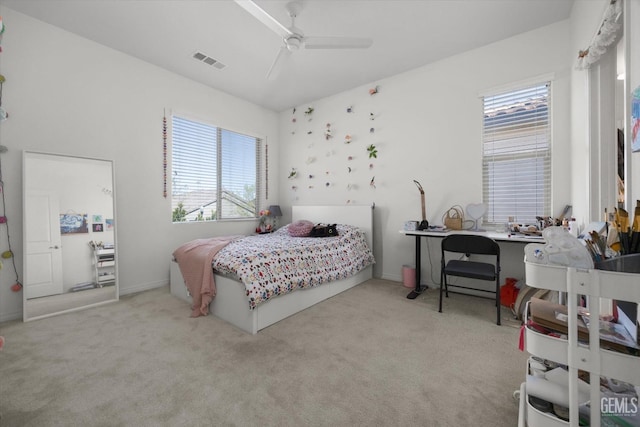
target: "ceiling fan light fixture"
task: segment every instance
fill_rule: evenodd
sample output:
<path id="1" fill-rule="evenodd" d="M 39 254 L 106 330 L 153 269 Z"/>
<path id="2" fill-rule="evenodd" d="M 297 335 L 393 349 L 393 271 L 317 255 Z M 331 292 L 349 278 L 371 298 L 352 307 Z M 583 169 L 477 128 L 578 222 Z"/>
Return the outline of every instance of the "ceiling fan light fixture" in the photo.
<path id="1" fill-rule="evenodd" d="M 302 43 L 301 39 L 295 36 L 294 36 L 287 38 L 285 41 L 286 46 L 289 51 L 296 51 L 300 49 Z"/>
<path id="2" fill-rule="evenodd" d="M 300 29 L 295 26 L 295 20 L 303 6 L 303 0 L 294 0 L 287 3 L 286 8 L 291 19 L 291 26 L 287 28 L 266 11 L 256 4 L 254 0 L 234 0 L 237 4 L 278 35 L 283 41 L 275 60 L 267 73 L 267 79 L 274 79 L 282 65 L 282 63 L 288 59 L 292 53 L 302 49 L 365 49 L 371 46 L 373 42 L 371 38 L 349 37 L 338 37 L 332 36 L 326 37 L 307 37 Z"/>

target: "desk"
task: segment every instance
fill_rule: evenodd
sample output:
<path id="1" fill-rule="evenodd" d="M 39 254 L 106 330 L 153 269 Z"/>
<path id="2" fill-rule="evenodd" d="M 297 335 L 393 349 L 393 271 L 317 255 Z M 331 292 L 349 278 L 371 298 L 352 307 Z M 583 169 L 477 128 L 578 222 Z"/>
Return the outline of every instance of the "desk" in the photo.
<path id="1" fill-rule="evenodd" d="M 443 238 L 449 235 L 456 234 L 470 234 L 486 236 L 497 241 L 531 243 L 544 243 L 544 238 L 537 236 L 529 236 L 521 234 L 502 233 L 498 232 L 486 231 L 454 230 L 441 231 L 425 230 L 415 230 L 411 231 L 405 230 L 400 230 L 399 232 L 408 236 L 415 236 L 415 270 L 416 282 L 415 289 L 410 292 L 407 296 L 408 299 L 414 299 L 426 289 L 426 287 L 421 286 L 421 237 L 432 237 Z"/>

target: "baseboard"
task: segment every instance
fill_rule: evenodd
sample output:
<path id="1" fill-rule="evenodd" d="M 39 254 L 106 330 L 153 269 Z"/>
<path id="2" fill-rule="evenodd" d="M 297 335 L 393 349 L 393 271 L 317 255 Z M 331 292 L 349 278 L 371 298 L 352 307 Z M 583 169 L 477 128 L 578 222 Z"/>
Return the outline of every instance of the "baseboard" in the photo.
<path id="1" fill-rule="evenodd" d="M 119 291 L 120 296 L 141 292 L 166 286 L 169 284 L 167 280 L 160 280 L 162 281 L 151 282 L 140 284 L 133 286 L 129 287 L 125 289 L 121 287 Z M 16 320 L 22 320 L 23 316 L 22 310 L 18 311 L 14 311 L 9 313 L 0 313 L 0 323 Z"/>
<path id="2" fill-rule="evenodd" d="M 380 279 L 392 281 L 397 282 L 402 282 L 402 278 L 401 275 L 394 275 L 382 274 L 380 277 Z"/>
<path id="3" fill-rule="evenodd" d="M 22 320 L 23 316 L 23 314 L 21 310 L 20 311 L 16 311 L 9 313 L 4 313 L 0 314 L 0 323 L 16 320 Z"/>
<path id="4" fill-rule="evenodd" d="M 168 280 L 160 280 L 162 281 L 151 282 L 139 284 L 125 288 L 121 286 L 118 293 L 122 296 L 136 293 L 158 288 L 170 285 L 169 284 Z"/>
<path id="5" fill-rule="evenodd" d="M 391 274 L 392 275 L 384 274 L 379 278 L 386 280 L 403 283 L 403 279 L 401 275 L 397 275 Z M 435 285 L 427 281 L 423 280 L 421 280 L 421 285 L 430 287 L 431 288 L 435 286 Z"/>

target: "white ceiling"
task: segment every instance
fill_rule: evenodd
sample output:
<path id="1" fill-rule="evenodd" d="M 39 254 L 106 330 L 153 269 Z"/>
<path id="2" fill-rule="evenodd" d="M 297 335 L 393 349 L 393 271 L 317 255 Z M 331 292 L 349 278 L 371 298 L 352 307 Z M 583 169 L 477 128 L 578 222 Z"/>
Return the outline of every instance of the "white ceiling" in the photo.
<path id="1" fill-rule="evenodd" d="M 294 53 L 276 80 L 269 81 L 265 77 L 282 43 L 280 38 L 232 0 L 0 0 L 0 4 L 204 84 L 277 111 L 300 105 L 393 75 L 524 32 L 569 18 L 573 0 L 301 0 L 303 7 L 295 23 L 306 35 L 371 37 L 375 41 L 368 50 L 302 50 Z M 285 8 L 288 0 L 256 0 L 257 4 L 288 27 L 291 21 Z M 219 70 L 191 58 L 198 50 L 225 64 L 226 68 Z"/>

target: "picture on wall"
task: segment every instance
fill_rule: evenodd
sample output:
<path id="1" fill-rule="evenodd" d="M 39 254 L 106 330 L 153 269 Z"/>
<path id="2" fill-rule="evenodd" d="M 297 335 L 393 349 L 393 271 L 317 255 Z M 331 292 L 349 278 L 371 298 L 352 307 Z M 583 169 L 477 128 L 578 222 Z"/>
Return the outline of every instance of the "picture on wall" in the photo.
<path id="1" fill-rule="evenodd" d="M 102 215 L 93 215 L 93 223 L 101 223 L 103 222 L 103 218 Z"/>
<path id="2" fill-rule="evenodd" d="M 103 224 L 101 223 L 94 223 L 93 225 L 92 223 L 93 232 L 103 232 Z"/>
<path id="3" fill-rule="evenodd" d="M 632 140 L 631 138 L 632 148 L 632 152 L 640 152 L 640 85 L 632 92 L 631 107 L 631 132 Z"/>
<path id="4" fill-rule="evenodd" d="M 62 235 L 88 233 L 88 214 L 60 214 L 60 227 Z"/>
<path id="5" fill-rule="evenodd" d="M 114 220 L 112 219 L 105 219 L 105 229 L 108 230 L 113 230 L 114 224 Z"/>

